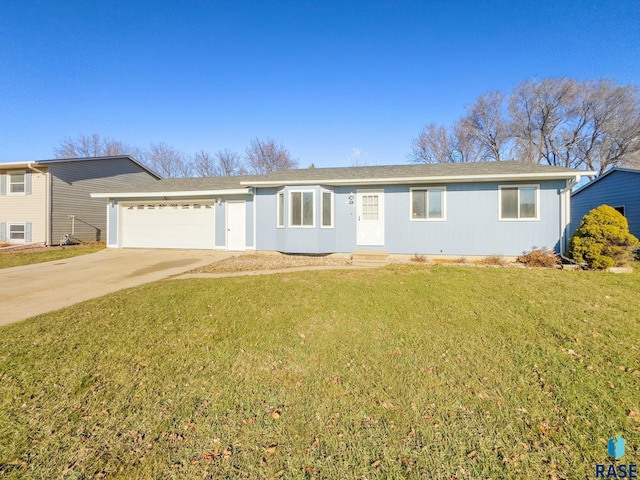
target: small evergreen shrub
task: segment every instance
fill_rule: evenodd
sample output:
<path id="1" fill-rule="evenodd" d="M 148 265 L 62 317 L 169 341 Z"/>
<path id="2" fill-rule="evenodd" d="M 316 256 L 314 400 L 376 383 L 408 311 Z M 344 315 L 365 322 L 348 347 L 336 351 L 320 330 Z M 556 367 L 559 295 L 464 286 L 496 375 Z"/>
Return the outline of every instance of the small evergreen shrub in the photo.
<path id="1" fill-rule="evenodd" d="M 553 250 L 549 250 L 545 247 L 540 248 L 533 245 L 531 251 L 525 253 L 517 258 L 518 263 L 522 263 L 528 267 L 536 267 L 553 268 L 562 263 L 559 257 Z"/>
<path id="2" fill-rule="evenodd" d="M 625 266 L 632 260 L 633 252 L 640 247 L 640 241 L 629 232 L 627 219 L 613 208 L 607 205 L 601 205 L 584 216 L 578 228 L 570 239 L 569 246 L 569 253 L 576 262 L 585 263 L 592 269 L 603 269 L 615 266 Z"/>

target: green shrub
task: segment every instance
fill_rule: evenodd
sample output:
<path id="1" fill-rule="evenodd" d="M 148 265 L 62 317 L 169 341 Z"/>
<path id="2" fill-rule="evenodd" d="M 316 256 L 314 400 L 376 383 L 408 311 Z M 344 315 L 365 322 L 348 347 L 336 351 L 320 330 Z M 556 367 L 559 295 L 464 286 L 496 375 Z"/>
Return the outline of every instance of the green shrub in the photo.
<path id="1" fill-rule="evenodd" d="M 634 252 L 640 245 L 639 240 L 629 232 L 627 219 L 612 207 L 604 205 L 590 211 L 582 220 L 578 228 L 570 239 L 569 246 L 569 253 L 575 261 L 587 264 L 590 269 L 602 269 L 614 266 L 623 266 L 628 264 L 632 258 Z"/>
<path id="2" fill-rule="evenodd" d="M 536 267 L 553 268 L 562 263 L 559 257 L 553 250 L 549 250 L 545 247 L 540 248 L 540 247 L 533 246 L 530 252 L 526 252 L 517 258 L 517 261 L 524 264 L 528 267 Z"/>

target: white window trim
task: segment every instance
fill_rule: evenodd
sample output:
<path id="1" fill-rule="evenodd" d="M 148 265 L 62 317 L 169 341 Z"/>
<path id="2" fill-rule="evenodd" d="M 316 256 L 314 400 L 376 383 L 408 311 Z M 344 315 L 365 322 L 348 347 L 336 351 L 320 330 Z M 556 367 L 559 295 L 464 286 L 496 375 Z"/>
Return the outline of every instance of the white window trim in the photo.
<path id="1" fill-rule="evenodd" d="M 326 189 L 321 189 L 320 197 L 321 201 L 320 216 L 320 227 L 326 229 L 330 229 L 334 228 L 334 218 L 335 210 L 334 191 Z M 331 206 L 330 213 L 331 224 L 327 225 L 323 225 L 323 217 L 324 205 L 323 194 L 328 192 L 330 195 Z"/>
<path id="2" fill-rule="evenodd" d="M 27 185 L 27 181 L 26 177 L 27 173 L 26 171 L 11 171 L 13 172 L 8 172 L 6 176 L 7 180 L 6 191 L 7 195 L 22 196 L 26 196 Z M 24 188 L 23 187 L 23 192 L 12 192 L 11 189 L 12 182 L 11 179 L 13 175 L 20 175 L 20 174 L 24 175 L 22 184 Z"/>
<path id="3" fill-rule="evenodd" d="M 447 198 L 446 190 L 446 186 L 431 186 L 427 187 L 410 187 L 409 208 L 409 220 L 413 222 L 435 222 L 446 221 L 447 217 L 447 203 L 446 196 Z M 430 190 L 442 190 L 442 210 L 443 216 L 440 218 L 428 218 L 428 204 L 425 214 L 427 218 L 413 218 L 413 191 L 423 191 L 427 192 Z M 427 204 L 428 202 L 428 194 L 427 196 Z"/>
<path id="4" fill-rule="evenodd" d="M 290 229 L 291 228 L 312 229 L 316 227 L 316 189 L 292 189 L 288 191 L 289 202 L 289 221 L 288 225 Z M 292 225 L 293 217 L 293 213 L 291 210 L 293 207 L 293 203 L 290 196 L 294 193 L 299 193 L 303 194 L 308 192 L 312 193 L 312 225 Z M 300 221 L 303 221 L 304 213 L 304 201 L 301 197 L 302 216 Z"/>
<path id="5" fill-rule="evenodd" d="M 517 185 L 499 185 L 498 192 L 498 220 L 508 222 L 521 222 L 540 221 L 540 184 L 519 184 Z M 509 189 L 518 188 L 518 218 L 502 218 L 502 189 L 506 188 L 511 188 Z M 536 216 L 529 218 L 520 218 L 520 188 L 535 188 L 536 196 Z"/>
<path id="6" fill-rule="evenodd" d="M 283 198 L 283 214 L 286 218 L 286 209 L 287 207 L 286 194 L 285 190 L 278 190 L 276 197 L 276 211 L 277 221 L 276 228 L 284 229 L 286 225 L 285 218 L 281 218 L 280 211 L 280 194 Z"/>
<path id="7" fill-rule="evenodd" d="M 26 243 L 26 223 L 24 222 L 13 222 L 11 223 L 7 223 L 6 226 L 6 231 L 7 241 L 11 243 Z M 23 228 L 24 238 L 20 239 L 12 239 L 11 236 L 11 227 L 13 226 L 22 226 Z"/>

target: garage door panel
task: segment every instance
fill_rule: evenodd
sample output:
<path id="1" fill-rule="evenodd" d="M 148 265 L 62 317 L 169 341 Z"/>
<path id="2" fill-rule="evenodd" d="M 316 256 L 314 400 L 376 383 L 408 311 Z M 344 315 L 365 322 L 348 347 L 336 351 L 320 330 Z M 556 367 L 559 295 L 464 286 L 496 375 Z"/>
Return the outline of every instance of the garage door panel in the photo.
<path id="1" fill-rule="evenodd" d="M 214 210 L 212 205 L 190 203 L 174 206 L 163 204 L 141 204 L 124 206 L 122 220 L 122 247 L 158 248 L 213 249 L 215 244 L 214 236 L 215 232 Z"/>

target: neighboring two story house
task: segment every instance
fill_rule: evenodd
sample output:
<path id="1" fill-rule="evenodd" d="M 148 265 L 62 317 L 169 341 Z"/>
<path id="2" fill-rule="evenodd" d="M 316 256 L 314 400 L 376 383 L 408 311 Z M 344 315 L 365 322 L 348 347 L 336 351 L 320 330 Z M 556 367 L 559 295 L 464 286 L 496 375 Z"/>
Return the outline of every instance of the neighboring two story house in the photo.
<path id="1" fill-rule="evenodd" d="M 0 163 L 0 243 L 58 245 L 66 234 L 72 241 L 105 241 L 107 228 L 106 219 L 107 200 L 91 198 L 90 192 L 124 188 L 144 181 L 157 180 L 161 178 L 129 156 L 114 156 L 76 159 L 61 159 Z"/>

